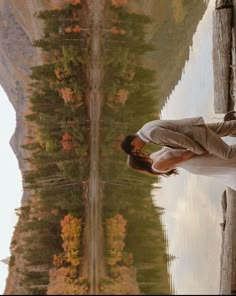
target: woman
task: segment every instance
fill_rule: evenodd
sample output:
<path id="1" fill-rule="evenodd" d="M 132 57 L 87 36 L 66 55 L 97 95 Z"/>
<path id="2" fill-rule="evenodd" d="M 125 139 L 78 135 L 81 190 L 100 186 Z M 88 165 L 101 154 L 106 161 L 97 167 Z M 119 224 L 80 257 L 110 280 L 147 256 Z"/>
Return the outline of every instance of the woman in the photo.
<path id="1" fill-rule="evenodd" d="M 190 151 L 186 150 L 176 149 L 172 149 L 165 147 L 159 151 L 152 153 L 149 157 L 146 153 L 141 152 L 134 154 L 129 155 L 128 160 L 128 165 L 132 168 L 141 171 L 156 175 L 169 176 L 174 174 L 178 174 L 178 168 L 182 168 L 191 173 L 200 175 L 204 175 L 209 177 L 213 177 L 217 179 L 226 186 L 236 190 L 236 159 L 226 160 L 217 157 L 211 154 L 197 155 Z"/>

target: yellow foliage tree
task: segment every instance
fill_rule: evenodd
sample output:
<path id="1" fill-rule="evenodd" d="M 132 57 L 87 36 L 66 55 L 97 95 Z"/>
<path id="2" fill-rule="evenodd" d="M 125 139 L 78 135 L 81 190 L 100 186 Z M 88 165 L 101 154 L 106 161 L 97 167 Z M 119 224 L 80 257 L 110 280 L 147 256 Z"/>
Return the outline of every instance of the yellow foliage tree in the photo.
<path id="1" fill-rule="evenodd" d="M 115 217 L 107 219 L 106 224 L 106 236 L 107 240 L 108 252 L 107 263 L 111 266 L 115 266 L 118 262 L 122 261 L 123 255 L 122 253 L 125 246 L 124 240 L 126 233 L 126 225 L 127 223 L 123 216 L 119 214 L 115 216 Z"/>
<path id="2" fill-rule="evenodd" d="M 88 287 L 86 279 L 80 278 L 76 278 L 75 276 L 76 272 L 74 267 L 62 267 L 58 269 L 51 269 L 49 274 L 50 278 L 49 287 L 48 285 L 47 295 L 84 295 L 88 293 Z"/>
<path id="3" fill-rule="evenodd" d="M 62 221 L 61 219 L 61 237 L 63 241 L 62 247 L 64 251 L 60 254 L 53 256 L 53 264 L 55 267 L 50 270 L 49 277 L 49 283 L 47 293 L 47 295 L 83 295 L 88 293 L 88 287 L 87 280 L 79 276 L 78 269 L 80 262 L 79 251 L 80 253 L 81 235 L 81 219 L 76 218 L 71 215 L 66 215 Z"/>
<path id="4" fill-rule="evenodd" d="M 65 258 L 67 262 L 71 264 L 73 266 L 77 266 L 80 264 L 79 251 L 80 244 L 81 228 L 81 219 L 76 218 L 70 215 L 68 215 L 64 217 L 64 218 L 61 222 L 61 236 L 63 240 L 63 244 L 62 246 L 64 250 L 65 254 Z"/>

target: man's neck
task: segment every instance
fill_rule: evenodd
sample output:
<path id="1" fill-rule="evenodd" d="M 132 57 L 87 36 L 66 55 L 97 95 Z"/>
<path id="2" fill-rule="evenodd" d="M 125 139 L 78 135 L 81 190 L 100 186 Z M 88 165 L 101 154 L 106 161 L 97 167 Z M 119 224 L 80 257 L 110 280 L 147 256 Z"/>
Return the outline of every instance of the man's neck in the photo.
<path id="1" fill-rule="evenodd" d="M 137 134 L 136 134 L 139 139 L 143 142 L 144 142 L 144 144 L 148 143 L 150 141 L 140 132 L 142 131 L 138 131 Z"/>

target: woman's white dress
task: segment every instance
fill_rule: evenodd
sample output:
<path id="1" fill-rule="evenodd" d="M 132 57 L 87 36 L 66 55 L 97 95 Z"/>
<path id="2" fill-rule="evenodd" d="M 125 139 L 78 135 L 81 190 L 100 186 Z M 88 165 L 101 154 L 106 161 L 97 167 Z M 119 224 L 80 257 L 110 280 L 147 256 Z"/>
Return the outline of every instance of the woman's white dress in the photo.
<path id="1" fill-rule="evenodd" d="M 154 164 L 158 162 L 159 160 L 168 159 L 174 156 L 178 156 L 186 152 L 186 150 L 176 149 L 172 149 L 165 147 L 159 151 L 155 152 L 150 155 L 150 158 L 154 161 L 153 166 L 153 170 L 160 173 L 167 172 L 174 168 L 182 168 L 189 172 L 193 174 L 202 175 L 214 178 L 226 186 L 231 188 L 236 191 L 236 159 L 225 160 L 211 154 L 208 154 L 200 156 L 195 156 L 190 159 L 177 164 L 175 167 L 170 168 L 166 171 L 161 171 L 154 168 Z"/>

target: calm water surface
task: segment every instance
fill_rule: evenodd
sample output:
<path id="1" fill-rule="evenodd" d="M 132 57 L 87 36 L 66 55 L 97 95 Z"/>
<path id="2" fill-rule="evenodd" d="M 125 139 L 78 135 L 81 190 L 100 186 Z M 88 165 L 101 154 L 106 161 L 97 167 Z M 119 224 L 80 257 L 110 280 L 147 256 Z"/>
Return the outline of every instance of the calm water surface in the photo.
<path id="1" fill-rule="evenodd" d="M 168 253 L 176 258 L 170 262 L 169 271 L 172 278 L 172 284 L 176 294 L 218 294 L 219 290 L 220 271 L 221 229 L 219 224 L 222 220 L 221 195 L 225 187 L 210 178 L 192 175 L 184 171 L 180 170 L 180 175 L 173 177 L 163 178 L 161 182 L 162 189 L 154 188 L 157 184 L 153 184 L 153 188 L 152 194 L 154 203 L 159 206 L 164 207 L 165 211 L 162 217 L 162 222 L 166 230 L 167 238 L 169 242 Z M 215 114 L 213 108 L 213 80 L 212 57 L 212 14 L 214 7 L 215 1 L 211 0 L 203 18 L 200 22 L 193 38 L 193 44 L 190 50 L 190 57 L 183 70 L 182 77 L 169 97 L 161 113 L 162 119 L 176 119 L 195 116 L 203 116 L 206 122 L 212 122 L 222 118 L 224 114 Z"/>

